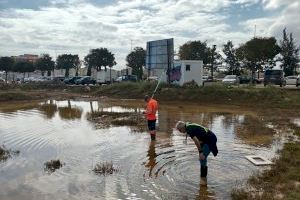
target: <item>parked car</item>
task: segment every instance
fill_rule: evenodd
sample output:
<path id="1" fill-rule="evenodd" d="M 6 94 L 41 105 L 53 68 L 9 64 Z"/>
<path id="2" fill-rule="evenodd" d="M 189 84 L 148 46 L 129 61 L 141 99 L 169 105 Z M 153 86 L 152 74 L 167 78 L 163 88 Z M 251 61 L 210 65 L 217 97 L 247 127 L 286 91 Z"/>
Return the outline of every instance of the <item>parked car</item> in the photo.
<path id="1" fill-rule="evenodd" d="M 297 78 L 296 82 L 296 86 L 299 87 L 300 83 L 300 75 L 298 75 Z"/>
<path id="2" fill-rule="evenodd" d="M 212 82 L 213 80 L 212 76 L 207 75 L 203 75 L 202 77 L 202 81 L 205 82 Z"/>
<path id="3" fill-rule="evenodd" d="M 238 85 L 240 82 L 240 80 L 238 76 L 236 75 L 227 75 L 227 77 L 226 75 L 222 81 L 223 84 L 231 84 Z"/>
<path id="4" fill-rule="evenodd" d="M 297 85 L 297 76 L 287 76 L 286 78 L 285 76 L 286 84 L 287 85 Z"/>
<path id="5" fill-rule="evenodd" d="M 71 77 L 64 80 L 64 83 L 67 84 L 75 84 L 75 81 L 83 77 L 81 76 L 73 76 L 75 77 Z"/>
<path id="6" fill-rule="evenodd" d="M 49 81 L 52 79 L 50 77 L 44 76 L 40 76 L 42 77 L 38 77 L 34 80 L 37 82 L 42 82 Z"/>
<path id="7" fill-rule="evenodd" d="M 269 84 L 281 85 L 279 86 L 281 87 L 286 85 L 286 79 L 285 81 L 283 70 L 277 69 L 269 69 L 265 71 L 264 76 L 264 86 L 265 86 Z"/>
<path id="8" fill-rule="evenodd" d="M 24 80 L 25 83 L 33 82 L 37 82 L 37 78 L 35 77 L 25 77 Z"/>
<path id="9" fill-rule="evenodd" d="M 6 80 L 0 77 L 0 83 L 4 83 L 5 81 Z"/>
<path id="10" fill-rule="evenodd" d="M 240 77 L 239 75 L 240 83 L 241 84 L 248 84 L 252 83 L 252 77 L 250 76 L 245 75 L 241 75 Z M 258 80 L 258 78 L 254 78 L 253 81 L 253 83 L 258 84 L 262 83 L 263 79 L 259 78 Z"/>
<path id="11" fill-rule="evenodd" d="M 239 75 L 240 83 L 241 84 L 249 84 L 251 81 L 251 77 L 246 75 L 241 75 L 240 77 Z"/>
<path id="12" fill-rule="evenodd" d="M 123 76 L 118 76 L 120 77 L 117 77 L 115 81 L 117 82 L 121 82 L 123 78 L 121 77 Z"/>
<path id="13" fill-rule="evenodd" d="M 124 75 L 119 77 L 115 80 L 116 82 L 129 81 L 136 82 L 137 80 L 137 76 L 135 75 Z"/>
<path id="14" fill-rule="evenodd" d="M 158 81 L 158 77 L 156 76 L 150 76 L 146 79 L 149 81 Z"/>
<path id="15" fill-rule="evenodd" d="M 82 85 L 88 84 L 86 85 L 91 84 L 95 85 L 96 84 L 96 80 L 92 78 L 89 76 L 84 76 L 79 79 L 75 80 L 75 84 L 77 85 L 81 84 Z"/>
<path id="16" fill-rule="evenodd" d="M 64 76 L 55 76 L 57 77 L 53 77 L 52 80 L 52 81 L 57 82 L 62 82 L 66 79 L 65 78 Z"/>

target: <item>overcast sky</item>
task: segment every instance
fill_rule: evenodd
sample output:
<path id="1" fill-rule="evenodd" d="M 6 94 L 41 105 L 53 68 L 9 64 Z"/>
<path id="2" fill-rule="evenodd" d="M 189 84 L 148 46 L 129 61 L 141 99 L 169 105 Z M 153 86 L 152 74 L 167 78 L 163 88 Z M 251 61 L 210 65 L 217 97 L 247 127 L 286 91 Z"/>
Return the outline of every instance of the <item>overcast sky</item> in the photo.
<path id="1" fill-rule="evenodd" d="M 169 38 L 174 38 L 176 52 L 178 47 L 188 41 L 193 40 L 207 41 L 209 46 L 216 44 L 219 50 L 229 39 L 237 46 L 253 37 L 256 24 L 256 36 L 266 37 L 275 36 L 279 41 L 282 36 L 282 30 L 285 26 L 288 31 L 293 33 L 295 39 L 299 45 L 300 37 L 300 0 L 168 0 L 125 0 L 121 1 L 113 0 L 0 0 L 0 56 L 18 55 L 27 53 L 38 54 L 48 53 L 53 57 L 65 53 L 79 54 L 81 60 L 93 48 L 105 47 L 115 54 L 118 68 L 123 68 L 126 64 L 125 59 L 131 48 L 137 46 L 146 47 L 146 41 Z"/>

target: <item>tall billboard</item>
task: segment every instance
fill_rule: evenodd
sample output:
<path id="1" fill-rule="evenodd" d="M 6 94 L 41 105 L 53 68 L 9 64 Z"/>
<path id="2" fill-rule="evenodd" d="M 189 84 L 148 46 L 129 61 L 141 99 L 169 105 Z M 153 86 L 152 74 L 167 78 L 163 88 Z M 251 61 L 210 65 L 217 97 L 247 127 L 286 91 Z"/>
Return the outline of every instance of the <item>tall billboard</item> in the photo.
<path id="1" fill-rule="evenodd" d="M 171 39 L 167 39 L 161 40 L 151 41 L 147 42 L 146 62 L 146 67 L 148 70 L 161 69 L 166 70 L 170 69 L 173 65 L 174 57 L 174 41 L 172 37 Z"/>

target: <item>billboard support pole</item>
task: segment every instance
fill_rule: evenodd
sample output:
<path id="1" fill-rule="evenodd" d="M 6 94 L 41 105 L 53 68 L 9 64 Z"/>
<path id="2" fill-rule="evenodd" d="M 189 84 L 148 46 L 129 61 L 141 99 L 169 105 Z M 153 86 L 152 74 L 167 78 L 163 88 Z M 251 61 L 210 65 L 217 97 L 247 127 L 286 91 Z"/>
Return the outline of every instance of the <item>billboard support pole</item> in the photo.
<path id="1" fill-rule="evenodd" d="M 167 40 L 167 45 L 168 59 L 167 74 L 168 80 L 168 84 L 170 84 L 171 83 L 170 78 L 170 55 L 169 57 L 170 53 L 169 40 Z"/>

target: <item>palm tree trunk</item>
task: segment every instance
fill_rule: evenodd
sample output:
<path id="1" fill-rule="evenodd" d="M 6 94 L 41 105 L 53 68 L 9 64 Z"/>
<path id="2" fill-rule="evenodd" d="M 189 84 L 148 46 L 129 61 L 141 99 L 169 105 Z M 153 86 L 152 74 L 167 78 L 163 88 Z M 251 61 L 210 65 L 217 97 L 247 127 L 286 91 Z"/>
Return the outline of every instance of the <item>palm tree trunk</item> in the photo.
<path id="1" fill-rule="evenodd" d="M 8 72 L 6 70 L 5 72 L 5 80 L 7 84 L 7 82 Z"/>

